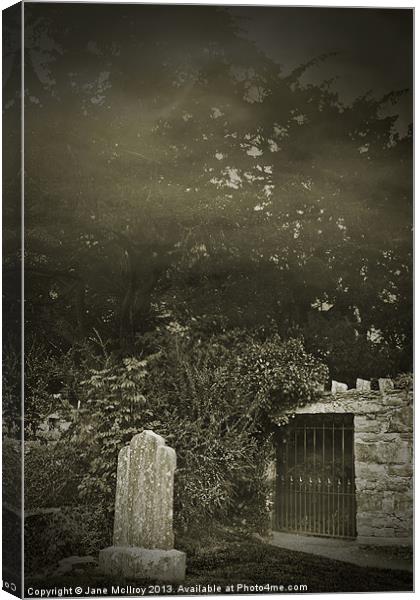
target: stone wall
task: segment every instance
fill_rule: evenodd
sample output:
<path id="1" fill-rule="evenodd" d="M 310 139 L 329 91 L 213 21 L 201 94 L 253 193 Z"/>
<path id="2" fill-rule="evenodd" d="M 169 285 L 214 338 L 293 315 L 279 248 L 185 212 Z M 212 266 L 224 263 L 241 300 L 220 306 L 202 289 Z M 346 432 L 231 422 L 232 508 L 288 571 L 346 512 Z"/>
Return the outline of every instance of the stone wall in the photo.
<path id="1" fill-rule="evenodd" d="M 354 417 L 354 439 L 357 537 L 359 543 L 375 543 L 404 545 L 412 543 L 413 511 L 413 491 L 412 486 L 413 464 L 413 421 L 412 392 L 388 388 L 381 391 L 357 390 L 325 392 L 319 401 L 299 408 L 294 412 L 307 414 L 326 413 L 352 413 Z"/>

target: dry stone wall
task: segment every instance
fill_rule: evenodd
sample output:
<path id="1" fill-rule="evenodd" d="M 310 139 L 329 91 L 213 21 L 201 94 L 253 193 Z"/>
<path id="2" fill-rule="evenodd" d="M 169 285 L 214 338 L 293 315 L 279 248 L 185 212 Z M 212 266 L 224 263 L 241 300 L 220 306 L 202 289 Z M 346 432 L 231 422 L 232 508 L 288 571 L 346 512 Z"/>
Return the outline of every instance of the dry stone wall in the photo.
<path id="1" fill-rule="evenodd" d="M 354 417 L 354 440 L 355 478 L 357 513 L 356 519 L 358 540 L 362 543 L 403 544 L 410 544 L 412 540 L 413 506 L 413 420 L 412 391 L 394 390 L 388 380 L 381 380 L 379 391 L 370 391 L 367 386 L 360 383 L 357 390 L 345 390 L 339 386 L 332 386 L 336 393 L 324 392 L 323 397 L 316 403 L 300 407 L 296 412 L 309 414 L 326 413 L 352 413 Z"/>

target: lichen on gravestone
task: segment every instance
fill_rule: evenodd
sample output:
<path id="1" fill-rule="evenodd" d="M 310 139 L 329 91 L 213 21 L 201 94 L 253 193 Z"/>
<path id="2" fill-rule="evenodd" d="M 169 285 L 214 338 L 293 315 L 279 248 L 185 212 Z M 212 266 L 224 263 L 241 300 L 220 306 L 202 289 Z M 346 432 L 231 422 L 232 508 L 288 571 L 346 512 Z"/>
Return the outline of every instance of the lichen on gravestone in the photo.
<path id="1" fill-rule="evenodd" d="M 129 518 L 130 514 L 128 509 L 129 503 L 129 493 L 130 455 L 130 446 L 123 447 L 118 456 L 117 479 L 113 538 L 113 544 L 116 546 L 127 546 L 130 526 Z"/>
<path id="2" fill-rule="evenodd" d="M 132 438 L 131 443 L 120 451 L 118 459 L 114 525 L 113 546 L 100 551 L 99 556 L 99 568 L 102 573 L 127 578 L 176 582 L 182 581 L 185 577 L 186 561 L 185 553 L 174 550 L 173 518 L 174 476 L 176 465 L 176 455 L 174 450 L 166 445 L 162 437 L 149 430 L 146 430 Z"/>
<path id="3" fill-rule="evenodd" d="M 121 450 L 118 458 L 117 483 L 114 524 L 114 545 L 125 546 L 134 546 L 151 549 L 172 549 L 174 544 L 173 527 L 173 496 L 174 474 L 176 466 L 176 455 L 174 450 L 166 445 L 162 437 L 149 430 L 146 430 L 132 438 L 130 445 Z"/>

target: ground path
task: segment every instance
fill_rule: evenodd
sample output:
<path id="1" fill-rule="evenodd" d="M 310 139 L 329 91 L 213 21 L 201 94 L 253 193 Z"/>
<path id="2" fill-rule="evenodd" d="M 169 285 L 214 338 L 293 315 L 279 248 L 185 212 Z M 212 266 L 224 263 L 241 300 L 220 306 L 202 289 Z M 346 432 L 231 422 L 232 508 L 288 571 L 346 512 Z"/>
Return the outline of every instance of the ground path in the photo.
<path id="1" fill-rule="evenodd" d="M 413 562 L 410 550 L 406 548 L 398 549 L 387 547 L 360 546 L 356 541 L 333 538 L 324 538 L 320 537 L 291 534 L 280 532 L 274 532 L 267 541 L 271 544 L 280 548 L 294 551 L 301 552 L 349 563 L 363 567 L 409 571 L 413 571 Z"/>

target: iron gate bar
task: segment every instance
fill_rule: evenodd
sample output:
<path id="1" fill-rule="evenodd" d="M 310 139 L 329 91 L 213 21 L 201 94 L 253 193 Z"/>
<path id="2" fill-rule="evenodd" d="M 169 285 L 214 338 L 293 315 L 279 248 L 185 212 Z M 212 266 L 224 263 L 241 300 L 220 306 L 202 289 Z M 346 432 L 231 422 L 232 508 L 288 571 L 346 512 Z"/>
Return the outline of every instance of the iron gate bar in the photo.
<path id="1" fill-rule="evenodd" d="M 353 414 L 332 414 L 318 415 L 299 415 L 288 425 L 278 429 L 276 502 L 275 525 L 277 529 L 298 533 L 345 538 L 354 538 L 356 534 L 355 517 L 354 455 L 353 438 Z"/>

